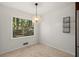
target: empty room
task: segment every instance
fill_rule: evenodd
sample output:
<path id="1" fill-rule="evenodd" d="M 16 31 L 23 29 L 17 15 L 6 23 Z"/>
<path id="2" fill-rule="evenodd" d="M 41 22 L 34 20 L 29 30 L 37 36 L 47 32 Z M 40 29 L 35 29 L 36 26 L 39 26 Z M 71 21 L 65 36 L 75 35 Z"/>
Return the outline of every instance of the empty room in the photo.
<path id="1" fill-rule="evenodd" d="M 75 12 L 75 2 L 0 2 L 0 57 L 75 57 L 76 55 L 76 48 L 75 45 L 76 47 L 75 39 L 76 41 L 75 34 L 76 34 L 75 29 L 75 19 L 76 21 Z"/>

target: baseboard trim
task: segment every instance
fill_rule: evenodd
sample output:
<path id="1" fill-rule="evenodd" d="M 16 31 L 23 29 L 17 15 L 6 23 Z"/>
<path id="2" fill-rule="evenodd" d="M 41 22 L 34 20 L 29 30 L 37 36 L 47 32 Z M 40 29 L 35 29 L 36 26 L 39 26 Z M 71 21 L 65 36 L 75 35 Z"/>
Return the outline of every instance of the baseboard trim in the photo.
<path id="1" fill-rule="evenodd" d="M 40 42 L 40 43 L 48 46 L 52 48 L 54 48 L 58 50 L 66 53 L 74 57 L 76 56 L 72 54 L 62 50 L 52 46 L 49 44 L 42 42 Z"/>
<path id="2" fill-rule="evenodd" d="M 25 46 L 13 49 L 8 51 L 0 52 L 0 55 L 4 54 L 17 50 L 22 48 L 31 46 L 39 43 L 38 42 Z"/>

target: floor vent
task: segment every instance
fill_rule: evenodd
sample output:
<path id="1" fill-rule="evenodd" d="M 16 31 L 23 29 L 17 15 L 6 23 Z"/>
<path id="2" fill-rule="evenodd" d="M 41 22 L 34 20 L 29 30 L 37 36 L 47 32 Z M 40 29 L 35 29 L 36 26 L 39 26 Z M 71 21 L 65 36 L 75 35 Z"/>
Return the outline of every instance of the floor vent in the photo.
<path id="1" fill-rule="evenodd" d="M 23 45 L 28 45 L 28 42 L 24 42 L 26 43 L 23 43 Z"/>

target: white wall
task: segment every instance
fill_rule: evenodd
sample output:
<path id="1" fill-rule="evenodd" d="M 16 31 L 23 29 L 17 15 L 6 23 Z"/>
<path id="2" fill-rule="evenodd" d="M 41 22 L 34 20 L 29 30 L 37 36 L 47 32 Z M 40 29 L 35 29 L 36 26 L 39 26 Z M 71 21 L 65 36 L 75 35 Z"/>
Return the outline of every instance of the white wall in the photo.
<path id="1" fill-rule="evenodd" d="M 62 8 L 61 6 L 59 10 L 59 8 L 55 8 L 57 9 L 53 11 L 54 10 L 49 11 L 49 13 L 48 13 L 43 16 L 42 23 L 40 25 L 40 40 L 41 38 L 40 42 L 42 42 L 42 43 L 50 46 L 51 47 L 57 48 L 58 49 L 64 51 L 73 55 L 75 55 L 75 3 L 70 3 L 70 5 L 68 5 Z M 70 16 L 71 18 L 71 33 L 63 33 L 63 17 L 65 17 L 66 16 Z M 62 6 L 64 5 L 59 5 Z"/>
<path id="2" fill-rule="evenodd" d="M 25 36 L 27 37 L 14 38 L 16 39 L 12 38 L 12 19 L 13 17 L 17 17 L 25 19 L 29 18 L 30 20 L 32 17 L 32 15 L 21 11 L 16 9 L 14 9 L 4 6 L 0 5 L 0 53 L 1 53 L 13 50 L 19 48 L 24 47 L 23 44 L 23 43 L 28 42 L 30 43 L 28 45 L 34 44 L 38 42 L 38 30 L 37 32 L 38 28 L 36 25 L 34 28 L 35 33 L 34 31 L 34 34 L 36 35 L 32 36 L 27 36 L 29 37 Z"/>

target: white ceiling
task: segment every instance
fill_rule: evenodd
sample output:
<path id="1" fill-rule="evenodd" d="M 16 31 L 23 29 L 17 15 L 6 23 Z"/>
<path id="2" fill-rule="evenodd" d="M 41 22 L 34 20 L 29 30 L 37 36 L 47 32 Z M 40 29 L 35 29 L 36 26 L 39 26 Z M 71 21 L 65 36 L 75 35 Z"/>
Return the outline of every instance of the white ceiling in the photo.
<path id="1" fill-rule="evenodd" d="M 38 5 L 38 14 L 41 15 L 46 13 L 51 10 L 53 10 L 53 11 L 59 8 L 63 7 L 64 9 L 65 6 L 69 6 L 72 2 L 39 2 Z M 32 2 L 0 2 L 0 4 L 11 7 L 12 8 L 18 9 L 22 11 L 27 12 L 33 14 L 35 14 L 35 9 L 36 11 L 35 6 L 34 4 L 36 3 Z"/>

